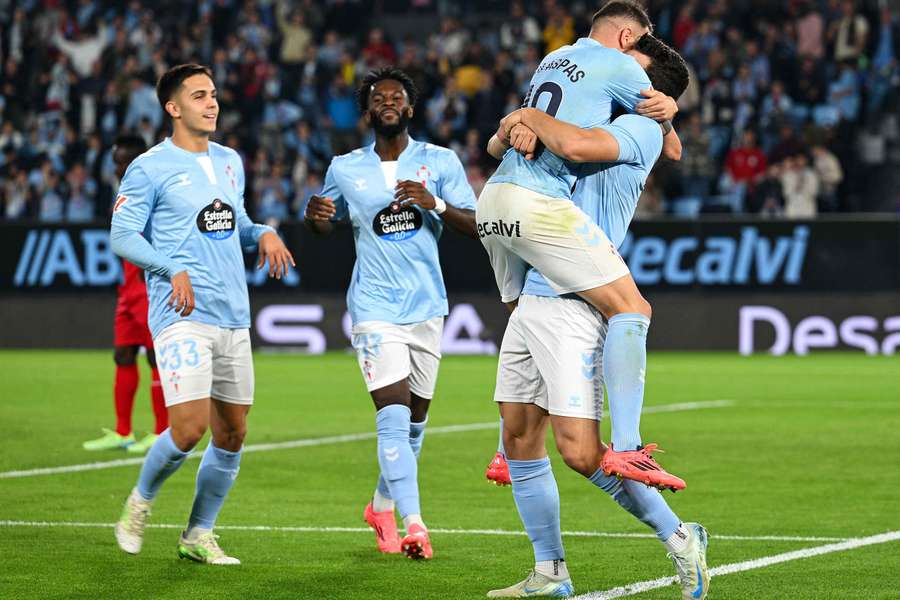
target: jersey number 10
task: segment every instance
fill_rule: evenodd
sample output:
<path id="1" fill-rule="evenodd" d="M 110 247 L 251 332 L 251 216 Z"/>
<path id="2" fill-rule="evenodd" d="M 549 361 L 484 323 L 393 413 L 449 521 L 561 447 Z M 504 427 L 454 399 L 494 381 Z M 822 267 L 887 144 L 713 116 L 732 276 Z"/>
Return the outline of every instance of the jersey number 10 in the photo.
<path id="1" fill-rule="evenodd" d="M 530 87 L 528 93 L 524 99 L 522 107 L 528 107 L 537 108 L 538 102 L 543 94 L 550 94 L 550 99 L 544 112 L 550 116 L 555 117 L 560 107 L 563 97 L 563 90 L 561 86 L 554 82 L 544 82 L 534 92 L 534 86 Z"/>

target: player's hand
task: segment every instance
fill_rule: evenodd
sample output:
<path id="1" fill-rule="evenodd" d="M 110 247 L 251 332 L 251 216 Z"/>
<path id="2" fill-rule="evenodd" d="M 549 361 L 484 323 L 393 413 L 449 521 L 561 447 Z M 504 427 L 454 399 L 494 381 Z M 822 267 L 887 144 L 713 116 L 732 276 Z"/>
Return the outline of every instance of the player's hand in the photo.
<path id="1" fill-rule="evenodd" d="M 313 221 L 328 221 L 336 215 L 336 209 L 333 201 L 331 198 L 314 195 L 312 195 L 305 209 L 304 218 Z"/>
<path id="2" fill-rule="evenodd" d="M 431 210 L 435 208 L 436 204 L 434 197 L 422 183 L 405 179 L 404 181 L 399 181 L 395 189 L 395 199 L 402 204 L 410 204 L 418 206 L 426 210 Z"/>
<path id="3" fill-rule="evenodd" d="M 501 120 L 497 133 L 498 139 L 505 144 L 510 145 L 510 136 L 512 129 L 522 121 L 523 113 L 523 109 L 519 109 L 507 115 Z"/>
<path id="4" fill-rule="evenodd" d="M 290 267 L 296 267 L 294 259 L 282 240 L 275 232 L 268 231 L 260 237 L 258 244 L 259 250 L 259 262 L 257 268 L 261 270 L 268 259 L 269 269 L 269 277 L 274 277 L 279 280 L 288 272 Z"/>
<path id="5" fill-rule="evenodd" d="M 513 127 L 510 137 L 510 144 L 515 150 L 521 154 L 528 160 L 534 160 L 537 147 L 539 141 L 536 134 L 529 128 L 520 123 Z"/>
<path id="6" fill-rule="evenodd" d="M 642 90 L 641 94 L 649 99 L 640 102 L 636 107 L 636 112 L 641 115 L 652 119 L 656 121 L 661 122 L 668 120 L 671 121 L 679 110 L 676 101 L 672 98 L 657 90 L 651 89 L 646 90 Z"/>
<path id="7" fill-rule="evenodd" d="M 168 305 L 183 317 L 189 316 L 195 307 L 194 291 L 187 271 L 182 271 L 172 276 L 170 280 L 173 290 Z"/>

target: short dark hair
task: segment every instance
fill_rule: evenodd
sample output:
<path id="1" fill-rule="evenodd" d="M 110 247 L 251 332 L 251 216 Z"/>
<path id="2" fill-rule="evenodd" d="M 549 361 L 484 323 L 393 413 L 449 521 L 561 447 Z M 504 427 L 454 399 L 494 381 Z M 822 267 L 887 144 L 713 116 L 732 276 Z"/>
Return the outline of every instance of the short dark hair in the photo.
<path id="1" fill-rule="evenodd" d="M 610 0 L 595 13 L 592 18 L 592 27 L 599 19 L 606 18 L 623 17 L 634 20 L 643 27 L 652 30 L 652 23 L 646 11 L 642 5 L 632 0 Z"/>
<path id="2" fill-rule="evenodd" d="M 203 74 L 213 79 L 212 71 L 206 66 L 194 63 L 176 65 L 171 68 L 162 75 L 159 79 L 156 86 L 157 96 L 160 106 L 165 110 L 166 103 L 170 101 L 172 97 L 185 80 L 193 75 Z"/>
<path id="3" fill-rule="evenodd" d="M 683 58 L 673 49 L 651 34 L 642 35 L 634 49 L 648 56 L 651 62 L 646 70 L 647 75 L 655 89 L 675 99 L 680 97 L 689 83 L 689 73 L 687 65 Z"/>
<path id="4" fill-rule="evenodd" d="M 132 134 L 121 134 L 114 140 L 114 147 L 123 149 L 134 156 L 140 155 L 147 150 L 147 146 L 145 140 L 140 136 Z"/>
<path id="5" fill-rule="evenodd" d="M 411 106 L 415 106 L 418 96 L 418 91 L 414 82 L 405 72 L 398 68 L 391 66 L 371 71 L 366 75 L 357 91 L 357 101 L 360 112 L 364 113 L 368 108 L 368 103 L 372 87 L 379 82 L 385 80 L 393 80 L 398 82 L 402 85 L 406 92 Z"/>

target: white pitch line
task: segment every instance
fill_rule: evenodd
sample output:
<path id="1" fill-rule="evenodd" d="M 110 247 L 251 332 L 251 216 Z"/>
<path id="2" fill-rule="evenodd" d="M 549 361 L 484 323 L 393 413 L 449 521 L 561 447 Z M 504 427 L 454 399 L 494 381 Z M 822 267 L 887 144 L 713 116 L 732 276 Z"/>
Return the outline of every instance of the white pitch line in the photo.
<path id="1" fill-rule="evenodd" d="M 0 472 L 0 479 L 18 478 L 98 470 L 143 464 L 143 457 L 142 457 L 50 467 Z M 262 452 L 345 443 L 367 440 L 376 438 L 376 432 L 365 432 L 270 443 L 251 444 L 244 447 L 243 452 Z M 643 414 L 674 412 L 727 407 L 735 403 L 730 400 L 716 400 L 648 406 L 643 409 Z M 498 421 L 432 427 L 427 429 L 428 435 L 435 435 L 494 429 L 498 427 Z M 195 452 L 187 458 L 198 458 L 202 453 Z"/>
<path id="2" fill-rule="evenodd" d="M 893 531 L 862 538 L 852 538 L 841 542 L 828 544 L 740 562 L 721 565 L 709 570 L 710 577 L 719 576 L 762 568 L 781 563 L 855 549 L 868 546 L 896 541 L 900 540 L 900 531 Z M 639 594 L 644 592 L 668 586 L 677 582 L 676 577 L 666 577 L 658 579 L 644 581 L 604 591 L 587 593 L 573 597 L 572 600 L 610 600 Z"/>
<path id="3" fill-rule="evenodd" d="M 315 533 L 368 533 L 372 530 L 367 527 L 327 527 L 248 525 L 217 525 L 216 530 Z M 112 528 L 114 523 L 32 521 L 0 520 L 0 527 L 71 528 Z M 831 537 L 775 536 L 769 535 L 759 536 L 718 535 L 709 537 L 719 540 L 750 541 L 783 541 L 787 542 L 810 541 L 846 541 L 847 538 Z M 525 532 L 521 530 L 440 528 L 429 528 L 430 532 L 438 534 L 502 536 L 526 536 Z M 652 534 L 617 532 L 563 531 L 562 536 L 573 537 L 638 539 L 657 538 Z M 183 525 L 173 524 L 147 524 L 149 528 L 172 529 L 183 529 Z"/>

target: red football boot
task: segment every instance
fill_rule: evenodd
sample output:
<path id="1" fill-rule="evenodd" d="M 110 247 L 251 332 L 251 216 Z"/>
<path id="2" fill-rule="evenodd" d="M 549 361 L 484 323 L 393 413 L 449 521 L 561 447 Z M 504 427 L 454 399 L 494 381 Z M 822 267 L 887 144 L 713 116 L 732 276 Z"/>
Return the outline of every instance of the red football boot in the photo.
<path id="1" fill-rule="evenodd" d="M 511 484 L 508 465 L 503 453 L 497 452 L 487 468 L 485 474 L 486 478 L 498 486 L 507 486 Z"/>
<path id="2" fill-rule="evenodd" d="M 366 507 L 364 511 L 364 518 L 367 524 L 375 531 L 377 546 L 379 550 L 384 553 L 401 553 L 401 545 L 396 522 L 393 511 L 375 512 L 371 501 Z"/>
<path id="3" fill-rule="evenodd" d="M 401 548 L 408 558 L 413 559 L 430 559 L 434 556 L 427 530 L 424 527 L 414 524 L 409 527 L 408 533 L 401 542 Z"/>
<path id="4" fill-rule="evenodd" d="M 602 458 L 601 467 L 606 475 L 615 475 L 621 478 L 631 479 L 662 490 L 669 489 L 673 491 L 685 489 L 686 485 L 683 480 L 667 472 L 652 458 L 651 453 L 657 449 L 657 444 L 649 444 L 634 451 L 615 451 L 611 445 Z"/>

